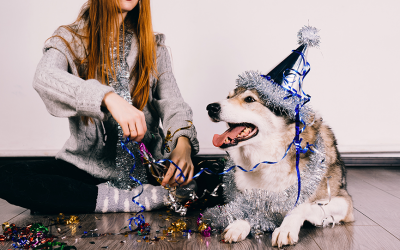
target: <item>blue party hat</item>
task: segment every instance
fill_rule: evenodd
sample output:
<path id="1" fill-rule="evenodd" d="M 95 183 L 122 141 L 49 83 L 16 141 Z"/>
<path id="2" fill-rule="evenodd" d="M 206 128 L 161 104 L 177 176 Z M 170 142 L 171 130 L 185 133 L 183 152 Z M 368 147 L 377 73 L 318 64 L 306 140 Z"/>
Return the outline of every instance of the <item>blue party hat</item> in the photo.
<path id="1" fill-rule="evenodd" d="M 318 47 L 320 43 L 320 37 L 316 28 L 309 26 L 304 26 L 298 33 L 298 42 L 300 46 L 289 54 L 285 59 L 276 66 L 267 74 L 261 74 L 256 71 L 248 71 L 241 75 L 237 80 L 237 87 L 241 86 L 250 89 L 254 89 L 259 93 L 260 97 L 267 105 L 280 110 L 294 119 L 296 114 L 296 106 L 300 103 L 305 104 L 310 100 L 310 96 L 304 93 L 302 88 L 303 80 L 310 70 L 310 66 L 306 59 L 307 55 L 307 51 L 309 47 Z M 306 120 L 313 112 L 306 104 L 299 113 Z"/>

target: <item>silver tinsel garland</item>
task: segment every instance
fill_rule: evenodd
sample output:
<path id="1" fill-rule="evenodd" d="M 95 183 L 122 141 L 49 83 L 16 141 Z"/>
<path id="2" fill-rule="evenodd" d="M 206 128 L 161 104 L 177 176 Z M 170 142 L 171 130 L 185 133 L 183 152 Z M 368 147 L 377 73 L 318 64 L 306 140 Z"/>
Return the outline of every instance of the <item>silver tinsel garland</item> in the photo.
<path id="1" fill-rule="evenodd" d="M 297 96 L 292 96 L 286 99 L 290 94 L 281 86 L 266 79 L 267 78 L 262 77 L 260 72 L 254 71 L 245 71 L 236 81 L 237 87 L 243 87 L 247 89 L 253 89 L 258 92 L 259 96 L 266 106 L 271 108 L 280 110 L 284 114 L 293 120 L 295 120 L 296 114 L 295 109 L 298 104 L 304 102 Z M 300 111 L 300 117 L 305 121 L 312 122 L 311 117 L 313 117 L 313 112 L 309 105 L 305 104 Z"/>
<path id="2" fill-rule="evenodd" d="M 206 210 L 203 216 L 203 221 L 207 222 L 215 229 L 223 229 L 236 220 L 245 220 L 249 222 L 251 226 L 251 233 L 256 233 L 260 231 L 272 231 L 281 224 L 284 218 L 285 214 L 293 209 L 296 202 L 298 189 L 297 182 L 283 191 L 277 193 L 259 189 L 247 190 L 244 193 L 237 190 L 234 177 L 234 172 L 231 171 L 223 177 L 224 186 L 224 199 L 228 202 L 226 205 L 213 207 Z M 310 160 L 301 174 L 301 190 L 299 199 L 296 206 L 305 202 L 313 194 L 320 183 L 326 171 L 327 167 L 324 162 L 325 156 L 325 151 L 322 138 L 318 135 L 313 147 L 312 148 L 314 152 L 310 155 Z M 234 165 L 230 159 L 227 163 L 225 170 Z"/>
<path id="3" fill-rule="evenodd" d="M 135 159 L 130 154 L 121 147 L 121 138 L 123 138 L 123 132 L 121 126 L 117 123 L 113 117 L 110 117 L 112 123 L 118 127 L 118 141 L 116 145 L 116 166 L 117 178 L 108 182 L 112 186 L 121 189 L 129 190 L 140 185 L 131 179 L 130 178 L 130 171 L 134 164 L 137 158 L 136 167 L 131 176 L 133 176 L 144 184 L 148 183 L 146 169 L 140 159 L 139 151 L 136 144 L 130 143 L 126 145 L 131 152 L 135 155 Z M 119 62 L 117 55 L 117 49 L 115 46 L 112 52 L 110 52 L 116 66 L 116 79 L 109 73 L 109 85 L 113 87 L 116 93 L 132 105 L 129 82 L 130 82 L 130 77 L 129 66 L 126 59 L 131 49 L 132 38 L 134 34 L 131 30 L 126 30 L 125 33 L 121 29 L 120 33 L 119 56 Z M 123 35 L 125 35 L 124 41 L 123 40 Z"/>

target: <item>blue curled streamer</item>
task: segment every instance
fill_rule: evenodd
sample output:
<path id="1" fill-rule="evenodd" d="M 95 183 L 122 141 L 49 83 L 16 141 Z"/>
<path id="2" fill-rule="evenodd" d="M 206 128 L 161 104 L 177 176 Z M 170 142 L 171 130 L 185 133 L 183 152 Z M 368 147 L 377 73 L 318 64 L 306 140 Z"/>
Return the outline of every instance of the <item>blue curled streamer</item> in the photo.
<path id="1" fill-rule="evenodd" d="M 132 176 L 133 171 L 136 167 L 136 160 L 134 154 L 127 148 L 126 144 L 130 141 L 128 137 L 125 142 L 121 139 L 121 147 L 125 150 L 133 157 L 135 162 L 132 168 L 131 168 L 129 177 L 134 181 L 140 184 L 141 190 L 138 195 L 134 196 L 132 200 L 135 204 L 141 207 L 141 210 L 135 214 L 135 216 L 129 219 L 128 218 L 129 224 L 129 228 L 132 232 L 132 221 L 134 222 L 137 227 L 145 223 L 145 219 L 143 215 L 139 213 L 141 213 L 145 210 L 145 206 L 136 201 L 135 198 L 139 197 L 143 192 L 143 185 L 140 180 L 137 179 Z"/>
<path id="2" fill-rule="evenodd" d="M 230 168 L 220 173 L 215 173 L 207 168 L 201 169 L 197 174 L 193 176 L 193 180 L 194 179 L 198 177 L 204 172 L 210 173 L 216 175 L 223 175 L 229 172 L 234 168 L 236 167 L 243 171 L 244 172 L 251 172 L 255 170 L 260 164 L 276 164 L 278 163 L 286 157 L 290 149 L 293 144 L 293 141 L 288 147 L 283 157 L 279 160 L 275 162 L 265 161 L 259 163 L 255 165 L 252 169 L 248 170 L 247 170 L 242 167 L 238 165 L 231 166 Z"/>
<path id="3" fill-rule="evenodd" d="M 306 61 L 303 53 L 295 50 L 291 51 L 300 54 L 303 64 L 303 71 L 299 72 L 293 69 L 286 69 L 290 72 L 292 71 L 295 73 L 288 73 L 293 74 L 297 76 L 293 82 L 289 82 L 285 74 L 283 72 L 285 85 L 281 85 L 290 95 L 284 98 L 286 99 L 290 96 L 297 96 L 304 102 L 296 105 L 295 111 L 296 115 L 295 124 L 295 128 L 296 134 L 293 142 L 296 148 L 296 169 L 298 181 L 298 193 L 296 201 L 294 205 L 295 208 L 300 198 L 301 188 L 301 179 L 299 167 L 300 157 L 300 153 L 306 153 L 309 149 L 310 145 L 309 142 L 303 150 L 301 146 L 302 138 L 300 138 L 300 134 L 304 131 L 306 127 L 306 123 L 300 116 L 300 111 L 303 106 L 310 101 L 311 97 L 304 92 L 302 87 L 302 83 L 305 77 L 310 71 L 310 64 Z M 296 82 L 296 78 L 297 79 L 299 87 L 300 94 L 298 94 L 296 89 L 292 88 L 294 82 Z M 300 129 L 300 124 L 301 122 L 304 126 Z M 288 85 L 291 84 L 291 86 Z"/>
<path id="4" fill-rule="evenodd" d="M 306 61 L 303 53 L 296 50 L 291 51 L 297 53 L 301 56 L 303 64 L 303 71 L 301 72 L 296 71 L 298 70 L 292 69 L 286 69 L 289 73 L 286 77 L 286 75 L 283 71 L 283 80 L 285 84 L 283 85 L 279 85 L 282 87 L 291 94 L 283 99 L 286 99 L 294 95 L 305 101 L 302 106 L 303 106 L 310 100 L 310 96 L 306 94 L 303 90 L 302 85 L 304 79 L 309 72 L 310 70 L 310 64 Z M 297 78 L 300 94 L 298 94 L 297 90 L 292 87 L 293 85 L 296 81 Z M 296 75 L 295 79 L 294 80 L 290 82 L 288 81 L 287 76 L 291 75 Z"/>
<path id="5" fill-rule="evenodd" d="M 132 142 L 128 137 L 125 141 L 121 139 L 121 147 L 129 153 L 134 159 L 134 164 L 130 171 L 130 173 L 129 177 L 134 181 L 140 184 L 141 190 L 138 195 L 134 196 L 132 200 L 135 204 L 141 207 L 141 210 L 135 214 L 135 216 L 129 219 L 128 218 L 129 224 L 129 228 L 132 232 L 132 223 L 133 221 L 138 228 L 141 224 L 145 224 L 145 219 L 143 215 L 139 213 L 141 213 L 145 210 L 145 206 L 136 201 L 135 198 L 139 197 L 143 192 L 143 185 L 140 180 L 137 179 L 132 176 L 133 171 L 136 167 L 136 159 L 134 155 L 128 148 L 126 145 L 130 142 L 135 143 L 133 144 L 139 145 L 139 143 L 134 141 Z M 168 159 L 164 159 L 157 161 L 156 161 L 152 163 L 159 164 L 166 162 L 169 162 L 175 166 L 180 172 L 180 174 L 176 177 L 175 181 L 179 186 L 186 181 L 186 177 L 185 177 L 181 168 L 175 164 L 172 160 Z M 177 181 L 181 176 L 184 180 L 180 183 Z M 138 150 L 141 156 L 145 157 L 143 153 L 139 150 Z"/>
<path id="6" fill-rule="evenodd" d="M 310 101 L 310 96 L 305 93 L 302 87 L 302 84 L 305 77 L 310 71 L 310 64 L 307 62 L 303 53 L 296 50 L 291 51 L 300 54 L 303 64 L 303 68 L 302 72 L 292 69 L 286 69 L 290 73 L 287 75 L 296 75 L 293 81 L 289 82 L 284 72 L 283 74 L 284 78 L 283 79 L 285 84 L 280 85 L 284 89 L 290 94 L 283 99 L 287 99 L 293 96 L 299 97 L 302 102 L 301 104 L 297 104 L 295 110 L 296 117 L 295 122 L 295 130 L 296 132 L 295 137 L 292 143 L 295 145 L 296 151 L 296 169 L 298 181 L 298 192 L 296 201 L 293 207 L 296 207 L 300 197 L 301 189 L 301 179 L 299 167 L 300 157 L 300 153 L 307 153 L 308 149 L 312 151 L 309 147 L 314 145 L 308 143 L 304 149 L 301 146 L 302 138 L 300 138 L 300 134 L 304 131 L 307 126 L 305 121 L 300 116 L 300 111 L 303 106 Z M 292 86 L 297 80 L 299 88 L 299 93 Z M 304 125 L 300 130 L 300 123 Z M 276 84 L 273 80 L 272 82 Z"/>
<path id="7" fill-rule="evenodd" d="M 297 205 L 300 195 L 301 189 L 301 179 L 299 167 L 300 157 L 300 152 L 299 147 L 301 150 L 301 141 L 299 135 L 300 137 L 300 107 L 299 103 L 296 107 L 296 134 L 294 139 L 294 143 L 296 146 L 296 169 L 298 181 L 298 193 L 296 201 L 294 207 Z"/>
<path id="8" fill-rule="evenodd" d="M 295 129 L 296 133 L 295 137 L 290 146 L 294 144 L 296 148 L 296 169 L 298 181 L 298 193 L 294 208 L 298 202 L 300 197 L 301 187 L 301 179 L 299 167 L 300 157 L 300 153 L 306 154 L 308 151 L 315 152 L 310 149 L 310 146 L 315 146 L 308 143 L 304 149 L 301 146 L 302 139 L 300 138 L 300 134 L 304 131 L 307 126 L 305 121 L 300 116 L 300 111 L 303 106 L 311 100 L 311 96 L 305 93 L 302 87 L 302 84 L 305 77 L 310 71 L 310 64 L 307 62 L 303 53 L 296 50 L 291 51 L 300 54 L 303 64 L 303 68 L 302 72 L 292 69 L 285 69 L 290 73 L 286 76 L 283 72 L 283 78 L 284 84 L 280 85 L 289 94 L 283 99 L 287 99 L 294 96 L 298 97 L 302 102 L 301 104 L 297 104 L 295 110 L 296 117 L 295 122 Z M 291 86 L 297 81 L 298 82 L 299 92 Z M 278 84 L 273 81 L 271 81 L 271 77 L 267 75 L 260 75 L 275 84 Z M 295 75 L 294 80 L 290 82 L 286 77 L 290 75 Z M 304 125 L 300 130 L 300 123 Z"/>

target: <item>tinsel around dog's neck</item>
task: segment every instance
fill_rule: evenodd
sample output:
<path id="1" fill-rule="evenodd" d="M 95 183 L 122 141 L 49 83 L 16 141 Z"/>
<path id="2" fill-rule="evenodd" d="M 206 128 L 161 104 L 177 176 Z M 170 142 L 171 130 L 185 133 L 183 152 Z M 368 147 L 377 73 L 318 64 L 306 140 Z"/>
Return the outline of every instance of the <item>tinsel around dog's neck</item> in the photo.
<path id="1" fill-rule="evenodd" d="M 296 206 L 303 203 L 308 200 L 315 191 L 325 174 L 327 167 L 324 161 L 325 157 L 325 149 L 323 140 L 321 136 L 317 134 L 317 138 L 314 144 L 314 151 L 310 156 L 309 162 L 301 173 L 302 186 L 299 200 L 296 204 L 296 200 L 298 188 L 296 183 L 292 185 L 280 192 L 271 192 L 267 190 L 256 189 L 248 190 L 244 192 L 239 191 L 236 186 L 236 182 L 233 171 L 223 176 L 224 188 L 224 197 L 227 204 L 223 206 L 219 206 L 207 209 L 204 214 L 203 220 L 211 225 L 215 229 L 221 229 L 225 228 L 235 220 L 245 220 L 250 223 L 252 233 L 259 231 L 272 231 L 280 225 L 286 213 L 293 209 L 295 204 Z M 225 164 L 228 168 L 234 164 L 231 159 Z"/>

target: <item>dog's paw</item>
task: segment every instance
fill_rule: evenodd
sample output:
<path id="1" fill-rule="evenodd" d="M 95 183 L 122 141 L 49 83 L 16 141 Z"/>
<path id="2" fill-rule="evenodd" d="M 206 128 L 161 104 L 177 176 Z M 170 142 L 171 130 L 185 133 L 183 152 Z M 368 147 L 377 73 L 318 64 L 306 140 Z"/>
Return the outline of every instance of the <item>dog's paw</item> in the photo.
<path id="1" fill-rule="evenodd" d="M 236 220 L 225 229 L 223 234 L 224 236 L 224 240 L 229 243 L 241 241 L 245 239 L 249 233 L 250 231 L 250 225 L 247 221 L 241 220 Z"/>
<path id="2" fill-rule="evenodd" d="M 272 246 L 276 246 L 280 248 L 285 245 L 293 245 L 297 243 L 298 242 L 299 228 L 293 226 L 287 225 L 283 225 L 280 227 L 275 229 L 275 230 L 272 235 Z"/>

